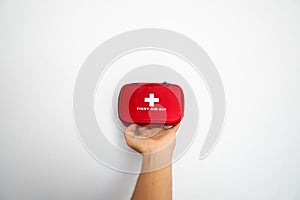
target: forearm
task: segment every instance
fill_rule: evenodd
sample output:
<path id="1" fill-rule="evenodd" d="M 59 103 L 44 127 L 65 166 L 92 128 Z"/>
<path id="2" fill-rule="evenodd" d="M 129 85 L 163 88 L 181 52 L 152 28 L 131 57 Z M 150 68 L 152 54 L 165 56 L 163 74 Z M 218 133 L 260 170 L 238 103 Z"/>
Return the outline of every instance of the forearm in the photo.
<path id="1" fill-rule="evenodd" d="M 157 156 L 151 155 L 145 156 L 144 154 L 143 158 L 142 171 L 138 178 L 134 193 L 133 192 L 132 200 L 154 200 L 152 199 L 159 200 L 172 200 L 172 161 L 171 156 Z M 154 171 L 152 170 L 159 168 L 159 169 Z"/>

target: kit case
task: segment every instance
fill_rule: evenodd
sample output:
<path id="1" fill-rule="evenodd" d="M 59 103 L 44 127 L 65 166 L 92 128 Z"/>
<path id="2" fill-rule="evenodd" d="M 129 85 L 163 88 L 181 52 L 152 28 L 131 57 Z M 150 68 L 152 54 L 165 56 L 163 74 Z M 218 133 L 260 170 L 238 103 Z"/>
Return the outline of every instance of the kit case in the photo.
<path id="1" fill-rule="evenodd" d="M 163 83 L 132 83 L 124 85 L 121 89 L 119 95 L 118 106 L 118 110 L 119 118 L 124 125 L 127 126 L 133 123 L 137 124 L 141 126 L 152 125 L 156 125 L 173 126 L 179 123 L 182 119 L 184 115 L 184 94 L 182 88 L 178 85 L 165 82 Z"/>

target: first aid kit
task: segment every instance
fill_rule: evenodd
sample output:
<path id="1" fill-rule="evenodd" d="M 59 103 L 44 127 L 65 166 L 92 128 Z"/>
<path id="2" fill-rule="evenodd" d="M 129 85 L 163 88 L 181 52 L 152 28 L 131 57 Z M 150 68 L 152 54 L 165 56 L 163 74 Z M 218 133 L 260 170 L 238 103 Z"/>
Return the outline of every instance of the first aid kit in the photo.
<path id="1" fill-rule="evenodd" d="M 179 123 L 182 119 L 184 115 L 184 94 L 182 89 L 179 85 L 173 84 L 166 82 L 161 83 L 132 83 L 124 85 L 121 89 L 119 95 L 118 106 L 118 110 L 119 118 L 124 125 L 127 126 L 133 123 L 140 125 L 140 126 L 155 125 L 174 126 Z"/>

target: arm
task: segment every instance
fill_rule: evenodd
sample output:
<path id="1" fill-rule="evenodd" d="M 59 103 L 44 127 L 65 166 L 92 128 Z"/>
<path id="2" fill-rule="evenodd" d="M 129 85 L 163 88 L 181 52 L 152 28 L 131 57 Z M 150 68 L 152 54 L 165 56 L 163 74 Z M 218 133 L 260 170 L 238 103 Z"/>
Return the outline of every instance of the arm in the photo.
<path id="1" fill-rule="evenodd" d="M 155 171 L 142 173 L 139 176 L 132 198 L 132 200 L 139 200 L 143 199 L 148 200 L 152 199 L 163 200 L 171 200 L 172 198 L 172 166 L 170 163 L 170 165 L 161 169 Z M 142 170 L 148 165 L 155 161 L 155 158 L 150 157 L 146 158 L 144 157 L 143 159 Z"/>
<path id="2" fill-rule="evenodd" d="M 137 137 L 135 134 L 137 127 L 138 126 L 133 124 L 125 129 L 125 136 L 127 144 L 132 148 L 137 151 L 141 153 L 143 157 L 142 168 L 141 172 L 138 178 L 137 183 L 131 200 L 146 200 L 150 199 L 161 200 L 172 200 L 172 156 L 175 145 L 175 140 L 176 132 L 180 126 L 178 125 L 170 129 L 158 128 L 141 128 L 137 130 L 141 133 Z"/>

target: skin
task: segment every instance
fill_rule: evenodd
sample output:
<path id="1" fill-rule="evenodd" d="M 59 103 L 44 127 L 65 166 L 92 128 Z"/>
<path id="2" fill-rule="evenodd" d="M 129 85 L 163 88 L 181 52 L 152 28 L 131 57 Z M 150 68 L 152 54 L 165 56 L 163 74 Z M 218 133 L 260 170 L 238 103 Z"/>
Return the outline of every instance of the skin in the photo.
<path id="1" fill-rule="evenodd" d="M 138 178 L 135 189 L 132 196 L 131 200 L 172 200 L 172 155 L 174 150 L 176 138 L 176 132 L 179 128 L 180 124 L 168 129 L 158 126 L 138 127 L 135 123 L 125 128 L 124 133 L 127 144 L 133 149 L 140 153 L 143 157 L 141 172 Z"/>

